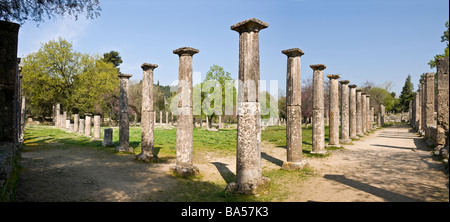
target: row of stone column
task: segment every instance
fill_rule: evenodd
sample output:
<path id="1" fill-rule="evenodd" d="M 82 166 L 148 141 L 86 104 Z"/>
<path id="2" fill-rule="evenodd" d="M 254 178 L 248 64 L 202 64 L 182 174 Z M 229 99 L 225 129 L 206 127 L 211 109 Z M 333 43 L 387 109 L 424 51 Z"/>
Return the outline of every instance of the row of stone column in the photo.
<path id="1" fill-rule="evenodd" d="M 410 124 L 426 139 L 429 146 L 434 146 L 436 154 L 440 154 L 448 160 L 448 143 L 449 121 L 449 79 L 448 75 L 449 71 L 449 58 L 441 58 L 437 60 L 437 74 L 435 78 L 435 73 L 426 73 L 425 78 L 420 81 L 419 89 L 415 94 L 415 98 L 410 103 L 410 108 L 411 112 L 410 117 Z M 435 93 L 435 88 L 438 91 Z"/>
<path id="2" fill-rule="evenodd" d="M 61 115 L 61 107 L 58 102 L 54 107 L 54 125 L 62 129 L 65 129 L 71 132 L 74 132 L 83 135 L 87 137 L 92 137 L 93 140 L 101 140 L 101 115 L 93 115 L 89 113 L 85 113 L 85 118 L 80 118 L 79 114 L 73 114 L 73 122 L 67 115 L 67 111 L 63 111 Z M 92 127 L 93 124 L 93 129 Z"/>

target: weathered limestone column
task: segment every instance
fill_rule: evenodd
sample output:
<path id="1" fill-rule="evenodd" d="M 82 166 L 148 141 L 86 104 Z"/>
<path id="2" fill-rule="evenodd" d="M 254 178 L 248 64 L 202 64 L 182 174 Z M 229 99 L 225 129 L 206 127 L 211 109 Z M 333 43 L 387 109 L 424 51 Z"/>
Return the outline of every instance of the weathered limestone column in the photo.
<path id="1" fill-rule="evenodd" d="M 341 97 L 340 95 L 341 103 L 341 143 L 349 143 L 351 142 L 350 135 L 349 110 L 349 91 L 348 86 L 349 80 L 343 80 L 338 82 L 341 84 Z M 356 135 L 356 130 L 355 132 L 355 137 Z"/>
<path id="2" fill-rule="evenodd" d="M 411 116 L 410 125 L 414 128 L 415 128 L 416 120 L 415 122 L 416 118 L 416 98 L 415 98 L 409 102 L 411 102 L 411 112 L 410 110 Z"/>
<path id="3" fill-rule="evenodd" d="M 323 70 L 327 67 L 321 63 L 316 65 L 309 65 L 313 70 L 313 112 L 312 126 L 313 124 L 312 132 L 312 149 L 311 153 L 326 154 L 325 145 L 324 118 L 324 89 Z"/>
<path id="4" fill-rule="evenodd" d="M 166 110 L 165 122 L 167 126 L 169 123 L 169 114 Z"/>
<path id="5" fill-rule="evenodd" d="M 287 159 L 282 165 L 282 169 L 291 170 L 301 170 L 307 163 L 302 157 L 302 141 L 301 108 L 301 84 L 300 57 L 304 54 L 303 51 L 297 48 L 282 50 L 283 54 L 287 55 L 287 80 L 286 87 L 287 85 L 286 102 L 287 121 L 286 132 L 286 137 Z"/>
<path id="6" fill-rule="evenodd" d="M 361 89 L 357 89 L 356 92 L 356 133 L 358 137 L 363 136 L 362 123 L 362 91 Z"/>
<path id="7" fill-rule="evenodd" d="M 116 147 L 116 151 L 119 152 L 133 152 L 133 148 L 129 146 L 129 115 L 128 111 L 129 83 L 129 78 L 133 76 L 130 74 L 119 74 L 118 76 L 120 79 L 120 105 L 119 128 L 119 146 Z"/>
<path id="8" fill-rule="evenodd" d="M 370 119 L 371 115 L 370 114 L 370 95 L 368 94 L 366 94 L 366 131 L 369 132 L 367 131 L 371 130 L 372 121 Z"/>
<path id="9" fill-rule="evenodd" d="M 85 124 L 84 135 L 88 137 L 92 136 L 91 135 L 91 124 L 92 114 L 88 113 L 86 113 L 85 116 Z"/>
<path id="10" fill-rule="evenodd" d="M 79 130 L 79 114 L 74 114 L 74 127 L 73 131 L 76 132 L 80 131 Z"/>
<path id="11" fill-rule="evenodd" d="M 79 122 L 79 129 L 78 133 L 82 135 L 84 135 L 85 123 L 85 119 L 81 119 L 80 117 Z"/>
<path id="12" fill-rule="evenodd" d="M 141 134 L 141 153 L 134 158 L 137 160 L 141 160 L 147 162 L 151 162 L 158 159 L 157 153 L 154 149 L 154 124 L 155 126 L 154 118 L 153 101 L 154 103 L 153 94 L 154 96 L 153 85 L 153 70 L 159 66 L 155 64 L 145 63 L 140 66 L 143 70 L 142 91 L 142 103 L 141 126 L 142 131 Z"/>
<path id="13" fill-rule="evenodd" d="M 339 116 L 340 118 L 339 111 L 339 85 L 338 80 L 340 77 L 340 75 L 328 75 L 326 76 L 330 79 L 329 100 L 329 142 L 328 146 L 336 147 L 340 147 L 339 140 Z"/>
<path id="14" fill-rule="evenodd" d="M 374 106 L 371 106 L 370 113 L 370 121 L 371 129 L 373 129 L 373 125 L 374 113 Z"/>
<path id="15" fill-rule="evenodd" d="M 425 91 L 424 89 L 425 95 L 425 122 L 424 120 L 425 126 L 424 128 L 427 132 L 427 128 L 431 126 L 436 126 L 436 122 L 434 120 L 434 111 L 435 105 L 434 107 L 435 95 L 434 77 L 434 73 L 428 73 L 426 74 L 425 87 Z M 430 135 L 426 135 L 426 137 L 430 137 Z"/>
<path id="16" fill-rule="evenodd" d="M 160 118 L 159 121 L 161 127 L 162 125 L 162 118 L 163 114 L 162 116 L 162 111 L 160 111 Z"/>
<path id="17" fill-rule="evenodd" d="M 420 104 L 420 95 L 419 91 L 416 91 L 414 101 L 415 106 L 414 115 L 414 128 L 417 132 L 419 130 L 420 118 L 421 113 L 419 112 L 421 111 Z"/>
<path id="18" fill-rule="evenodd" d="M 222 122 L 222 118 L 221 117 L 223 116 L 219 115 L 218 117 L 219 125 L 219 129 L 222 128 L 223 128 Z"/>
<path id="19" fill-rule="evenodd" d="M 56 119 L 55 124 L 55 126 L 59 127 L 60 125 L 59 126 L 60 122 L 59 124 L 60 118 L 60 104 L 58 103 L 56 103 L 55 108 L 55 121 Z"/>
<path id="20" fill-rule="evenodd" d="M 449 131 L 449 58 L 441 58 L 437 60 L 437 120 L 437 135 L 436 146 L 444 146 L 446 139 L 445 131 Z"/>
<path id="21" fill-rule="evenodd" d="M 178 78 L 179 82 L 178 87 L 178 108 L 177 131 L 177 158 L 176 165 L 171 169 L 177 174 L 184 177 L 197 175 L 199 171 L 197 167 L 193 165 L 193 84 L 193 55 L 200 51 L 197 49 L 186 47 L 173 50 L 173 53 L 179 55 L 179 73 Z"/>
<path id="22" fill-rule="evenodd" d="M 230 29 L 239 32 L 239 80 L 237 116 L 238 120 L 237 129 L 237 148 L 236 171 L 236 183 L 231 183 L 227 185 L 227 190 L 232 192 L 248 194 L 255 194 L 269 185 L 270 180 L 262 176 L 260 139 L 261 139 L 259 100 L 259 82 L 260 78 L 259 47 L 259 31 L 268 27 L 268 24 L 257 19 L 253 18 L 238 23 L 230 27 Z"/>
<path id="23" fill-rule="evenodd" d="M 356 89 L 357 85 L 353 85 L 348 85 L 349 89 L 350 87 L 349 106 L 349 127 L 350 139 L 356 139 L 358 138 L 357 134 L 356 125 Z"/>
<path id="24" fill-rule="evenodd" d="M 108 128 L 104 129 L 104 136 L 102 144 L 103 147 L 112 146 L 114 146 L 113 139 L 113 129 L 111 128 Z"/>
<path id="25" fill-rule="evenodd" d="M 101 129 L 100 124 L 101 126 L 101 120 L 100 115 L 94 115 L 93 122 L 94 122 L 93 126 L 94 124 L 93 133 L 93 139 L 96 140 L 100 140 L 101 138 Z"/>
<path id="26" fill-rule="evenodd" d="M 386 113 L 385 112 L 385 108 L 384 104 L 380 104 L 380 110 L 381 122 L 381 126 L 383 126 L 385 122 L 385 117 Z"/>
<path id="27" fill-rule="evenodd" d="M 66 111 L 63 111 L 63 114 L 61 124 L 61 128 L 64 128 L 62 129 L 66 128 L 67 113 Z"/>
<path id="28" fill-rule="evenodd" d="M 365 134 L 367 133 L 367 102 L 366 104 L 367 100 L 366 99 L 367 93 L 362 92 L 361 95 L 361 117 L 362 129 L 362 133 Z"/>
<path id="29" fill-rule="evenodd" d="M 65 129 L 69 130 L 70 128 L 70 123 L 71 123 L 70 119 L 66 119 L 65 122 L 66 122 L 65 125 Z"/>
<path id="30" fill-rule="evenodd" d="M 425 123 L 425 112 L 426 114 L 425 105 L 425 100 L 426 102 L 425 95 L 425 81 L 421 79 L 419 87 L 420 95 L 421 114 L 420 122 L 420 126 L 419 133 L 422 135 L 424 135 Z"/>

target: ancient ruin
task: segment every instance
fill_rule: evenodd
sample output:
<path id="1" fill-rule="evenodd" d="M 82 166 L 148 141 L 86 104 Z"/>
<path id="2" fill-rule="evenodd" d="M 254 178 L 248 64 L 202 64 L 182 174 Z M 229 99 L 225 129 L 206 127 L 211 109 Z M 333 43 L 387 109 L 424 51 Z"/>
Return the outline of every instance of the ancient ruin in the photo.
<path id="1" fill-rule="evenodd" d="M 129 74 L 119 74 L 118 76 L 120 79 L 120 103 L 119 126 L 119 144 L 116 148 L 117 153 L 118 152 L 133 152 L 133 148 L 129 146 L 129 121 L 128 104 L 129 82 L 129 78 L 133 76 Z"/>
<path id="2" fill-rule="evenodd" d="M 312 126 L 313 124 L 312 133 L 312 149 L 311 153 L 316 154 L 326 154 L 325 145 L 325 139 L 324 116 L 324 91 L 323 70 L 327 67 L 321 63 L 316 65 L 309 65 L 313 70 L 313 109 Z"/>
<path id="3" fill-rule="evenodd" d="M 338 80 L 340 77 L 340 75 L 328 75 L 326 76 L 330 79 L 329 100 L 329 142 L 328 146 L 334 147 L 338 147 L 340 146 L 339 141 L 339 123 L 340 119 L 339 110 L 339 85 Z"/>
<path id="4" fill-rule="evenodd" d="M 140 66 L 143 70 L 142 91 L 142 102 L 141 125 L 141 153 L 134 157 L 138 160 L 149 162 L 157 159 L 157 154 L 154 150 L 154 124 L 153 95 L 153 70 L 159 66 L 155 64 L 145 63 Z"/>
<path id="5" fill-rule="evenodd" d="M 261 131 L 260 125 L 259 94 L 260 67 L 259 60 L 259 31 L 268 27 L 268 24 L 257 19 L 253 18 L 237 23 L 230 28 L 239 33 L 239 86 L 238 105 L 237 144 L 236 167 L 236 182 L 228 183 L 227 190 L 231 192 L 250 194 L 255 194 L 269 185 L 270 180 L 262 176 L 261 161 L 260 135 Z"/>

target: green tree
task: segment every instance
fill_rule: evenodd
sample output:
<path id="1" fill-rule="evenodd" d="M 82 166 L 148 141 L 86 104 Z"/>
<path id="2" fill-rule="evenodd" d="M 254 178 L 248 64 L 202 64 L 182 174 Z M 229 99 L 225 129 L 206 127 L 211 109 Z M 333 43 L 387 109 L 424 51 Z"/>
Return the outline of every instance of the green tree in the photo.
<path id="1" fill-rule="evenodd" d="M 204 81 L 202 84 L 202 89 L 208 88 L 210 90 L 202 90 L 202 114 L 205 114 L 203 104 L 204 99 L 210 97 L 214 91 L 218 89 L 215 85 L 217 82 L 220 84 L 221 92 L 219 92 L 222 98 L 221 100 L 221 104 L 215 104 L 215 101 L 211 101 L 211 108 L 218 108 L 215 106 L 219 106 L 222 111 L 222 115 L 226 114 L 225 113 L 225 109 L 226 97 L 225 99 L 226 82 L 233 80 L 230 73 L 224 70 L 222 66 L 216 65 L 212 65 L 207 73 Z M 206 115 L 209 119 L 209 123 L 211 124 L 211 120 L 217 115 L 213 111 L 211 115 Z M 235 104 L 236 98 L 236 90 L 232 88 L 233 92 L 233 104 Z"/>
<path id="2" fill-rule="evenodd" d="M 414 97 L 413 87 L 413 83 L 411 81 L 411 77 L 409 74 L 406 79 L 399 98 L 400 99 L 399 101 L 400 109 L 405 112 L 407 112 L 409 108 L 409 103 Z"/>
<path id="3" fill-rule="evenodd" d="M 377 111 L 378 113 L 379 108 L 379 104 L 383 103 L 385 106 L 386 112 L 393 111 L 396 104 L 396 101 L 395 96 L 384 88 L 376 87 L 372 86 L 368 92 L 370 94 L 371 98 L 371 105 L 373 105 L 376 112 Z"/>
<path id="4" fill-rule="evenodd" d="M 23 93 L 30 102 L 28 104 L 32 113 L 37 114 L 43 117 L 51 115 L 53 105 L 58 102 L 61 103 L 63 109 L 71 113 L 80 113 L 91 112 L 99 114 L 103 114 L 105 110 L 110 109 L 114 102 L 110 100 L 118 97 L 118 89 L 119 81 L 117 77 L 118 72 L 112 64 L 104 62 L 98 57 L 82 54 L 73 50 L 72 44 L 61 38 L 42 44 L 41 48 L 37 52 L 27 55 L 22 61 L 22 72 L 23 76 L 22 81 Z"/>
<path id="5" fill-rule="evenodd" d="M 436 67 L 437 60 L 440 58 L 447 57 L 449 57 L 449 39 L 450 41 L 449 32 L 449 22 L 448 20 L 445 24 L 446 29 L 441 37 L 441 42 L 446 42 L 447 45 L 445 49 L 444 50 L 444 54 L 440 54 L 435 56 L 432 60 L 429 61 L 428 66 L 429 64 L 431 69 L 432 69 Z"/>
<path id="6" fill-rule="evenodd" d="M 123 62 L 121 57 L 117 51 L 111 51 L 107 53 L 104 53 L 103 55 L 103 59 L 101 59 L 105 62 L 109 62 L 113 64 L 116 68 L 120 70 L 121 69 L 117 67 Z"/>

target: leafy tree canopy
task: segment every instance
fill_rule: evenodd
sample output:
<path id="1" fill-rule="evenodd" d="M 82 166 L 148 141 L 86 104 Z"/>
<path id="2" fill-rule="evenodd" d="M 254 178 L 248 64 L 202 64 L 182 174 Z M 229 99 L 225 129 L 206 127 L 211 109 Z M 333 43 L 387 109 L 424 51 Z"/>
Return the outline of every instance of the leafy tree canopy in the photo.
<path id="1" fill-rule="evenodd" d="M 0 0 L 0 20 L 15 22 L 22 24 L 26 21 L 31 20 L 38 23 L 42 22 L 46 19 L 51 19 L 58 15 L 61 16 L 73 16 L 76 20 L 80 14 L 84 13 L 89 20 L 99 16 L 101 9 L 99 5 L 99 0 Z"/>

